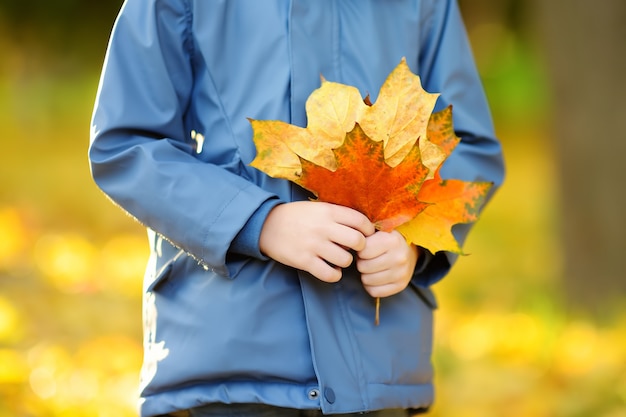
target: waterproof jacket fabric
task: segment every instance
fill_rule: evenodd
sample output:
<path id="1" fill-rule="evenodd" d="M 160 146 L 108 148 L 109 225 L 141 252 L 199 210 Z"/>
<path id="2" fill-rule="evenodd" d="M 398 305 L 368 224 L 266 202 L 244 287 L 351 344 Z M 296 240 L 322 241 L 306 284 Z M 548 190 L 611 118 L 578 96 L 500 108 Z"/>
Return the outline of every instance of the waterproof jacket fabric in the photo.
<path id="1" fill-rule="evenodd" d="M 500 184 L 503 172 L 501 155 L 456 3 L 451 0 L 126 0 L 115 23 L 105 61 L 93 117 L 89 155 L 94 181 L 113 201 L 148 228 L 151 252 L 144 284 L 145 359 L 142 371 L 140 410 L 145 417 L 212 403 L 261 403 L 303 409 L 319 409 L 328 414 L 366 411 L 387 408 L 427 408 L 433 400 L 431 354 L 434 299 L 428 287 L 443 276 L 455 259 L 440 252 L 419 270 L 407 290 L 382 300 L 380 326 L 374 326 L 374 300 L 364 291 L 355 267 L 347 268 L 340 282 L 332 285 L 263 257 L 258 251 L 258 236 L 253 236 L 253 249 L 244 251 L 235 243 L 243 229 L 261 221 L 273 205 L 311 197 L 288 181 L 271 178 L 249 166 L 256 153 L 248 118 L 279 120 L 306 127 L 305 100 L 320 84 L 320 78 L 355 86 L 373 101 L 388 74 L 405 57 L 412 71 L 420 75 L 426 91 L 441 93 L 436 110 L 453 104 L 455 128 L 463 140 L 443 168 L 443 176 Z M 469 227 L 454 229 L 462 241 Z"/>

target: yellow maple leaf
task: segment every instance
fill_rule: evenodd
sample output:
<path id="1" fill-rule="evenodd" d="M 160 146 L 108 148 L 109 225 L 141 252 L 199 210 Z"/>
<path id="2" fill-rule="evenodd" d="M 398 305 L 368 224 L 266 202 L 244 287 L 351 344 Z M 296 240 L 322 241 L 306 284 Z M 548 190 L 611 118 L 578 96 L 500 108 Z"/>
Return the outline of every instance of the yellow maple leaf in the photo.
<path id="1" fill-rule="evenodd" d="M 336 169 L 336 161 L 331 151 L 342 144 L 346 134 L 358 123 L 370 139 L 383 142 L 386 162 L 391 166 L 397 166 L 410 151 L 418 139 L 423 164 L 430 170 L 429 178 L 433 177 L 435 170 L 445 158 L 439 148 L 428 140 L 425 129 L 439 95 L 426 92 L 422 87 L 418 76 L 413 74 L 403 58 L 399 65 L 390 73 L 380 90 L 376 103 L 368 106 L 355 87 L 322 79 L 321 88 L 315 89 L 306 101 L 307 127 L 302 128 L 280 121 L 250 119 L 254 134 L 253 139 L 257 148 L 257 156 L 250 165 L 275 177 L 295 181 L 301 173 L 301 166 L 293 154 L 330 170 Z"/>
<path id="2" fill-rule="evenodd" d="M 451 107 L 435 113 L 433 111 L 438 95 L 429 93 L 422 88 L 419 77 L 411 72 L 403 58 L 400 63 L 387 77 L 374 104 L 362 99 L 358 90 L 354 87 L 322 80 L 322 85 L 310 95 L 306 103 L 308 122 L 306 129 L 280 121 L 251 120 L 254 140 L 258 153 L 250 165 L 274 177 L 287 179 L 310 190 L 322 201 L 343 204 L 369 215 L 378 228 L 386 230 L 391 226 L 404 235 L 408 242 L 421 246 L 434 253 L 440 251 L 463 252 L 451 232 L 452 225 L 474 221 L 490 188 L 491 183 L 477 183 L 442 179 L 439 172 L 443 163 L 460 141 L 454 132 Z M 358 199 L 354 198 L 354 193 L 367 194 Z M 350 144 L 344 147 L 345 138 L 350 138 Z M 402 163 L 411 154 L 411 162 Z M 412 213 L 413 218 L 407 218 L 406 213 Z"/>

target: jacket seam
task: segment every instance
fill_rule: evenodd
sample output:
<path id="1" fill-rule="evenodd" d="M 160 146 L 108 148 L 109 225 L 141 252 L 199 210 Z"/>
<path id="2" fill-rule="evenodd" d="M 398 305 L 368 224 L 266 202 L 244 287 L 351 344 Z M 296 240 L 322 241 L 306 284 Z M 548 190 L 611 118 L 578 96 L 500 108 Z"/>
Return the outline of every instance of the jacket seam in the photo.
<path id="1" fill-rule="evenodd" d="M 193 64 L 195 57 L 195 53 L 196 53 L 193 41 L 193 14 L 191 6 L 189 0 L 184 0 L 185 11 L 184 9 L 185 17 L 185 21 L 184 46 L 188 53 L 190 62 Z M 191 68 L 194 68 L 194 65 L 191 65 Z"/>
<path id="2" fill-rule="evenodd" d="M 418 31 L 420 39 L 419 38 L 420 51 L 417 58 L 418 60 L 418 67 L 421 71 L 422 63 L 425 58 L 423 55 L 424 51 L 424 43 L 432 43 L 432 39 L 425 35 L 432 34 L 432 28 L 434 25 L 434 18 L 436 6 L 431 0 L 431 2 L 427 2 L 427 6 L 423 6 L 422 11 L 424 15 L 423 22 L 421 26 Z M 424 7 L 428 7 L 425 13 L 424 12 Z M 423 74 L 421 76 L 425 78 Z"/>
<path id="3" fill-rule="evenodd" d="M 293 54 L 292 50 L 293 46 L 292 22 L 293 18 L 293 1 L 295 0 L 290 0 L 289 5 L 287 23 L 288 27 L 287 30 L 288 34 L 287 38 L 288 46 L 289 74 L 290 74 L 289 87 L 289 120 L 291 121 L 293 118 L 293 109 L 294 103 L 293 96 L 294 74 L 293 58 Z"/>
<path id="4" fill-rule="evenodd" d="M 205 61 L 204 69 L 206 73 L 213 91 L 215 92 L 215 100 L 218 105 L 220 113 L 224 120 L 230 134 L 230 139 L 234 146 L 234 154 L 231 162 L 241 162 L 241 157 L 239 144 L 237 142 L 232 124 L 224 105 L 221 94 L 217 87 L 213 74 L 209 65 Z M 192 46 L 188 46 L 191 62 L 195 61 L 196 52 L 193 40 L 193 13 L 189 4 L 190 0 L 185 0 L 185 3 L 189 6 L 188 13 L 188 25 L 187 29 L 189 33 L 189 37 L 188 41 Z M 239 176 L 249 179 L 245 170 Z M 191 68 L 196 68 L 193 64 Z"/>
<path id="5" fill-rule="evenodd" d="M 208 240 L 211 233 L 212 227 L 218 222 L 222 215 L 234 200 L 236 200 L 239 195 L 245 190 L 251 186 L 249 185 L 236 191 L 237 192 L 227 201 L 225 203 L 221 208 L 210 224 L 209 223 L 204 236 L 204 243 Z M 225 259 L 224 264 L 225 273 L 228 275 L 228 271 L 225 265 Z M 218 268 L 220 271 L 222 268 L 222 266 L 214 269 L 217 273 Z M 205 252 L 203 249 L 203 260 L 205 257 Z"/>
<path id="6" fill-rule="evenodd" d="M 367 408 L 370 402 L 367 387 L 369 384 L 362 382 L 366 380 L 363 374 L 363 364 L 360 352 L 356 347 L 357 343 L 354 337 L 347 312 L 347 308 L 344 299 L 340 293 L 342 287 L 341 282 L 335 285 L 333 291 L 339 303 L 341 313 L 351 350 L 353 351 L 354 364 L 357 365 L 355 370 L 358 377 L 357 381 L 361 389 L 361 398 L 363 409 Z"/>
<path id="7" fill-rule="evenodd" d="M 332 22 L 332 30 L 333 52 L 333 59 L 335 66 L 336 75 L 335 76 L 337 80 L 342 80 L 343 76 L 341 56 L 340 27 L 340 13 L 338 10 L 338 6 L 336 0 L 332 4 L 333 19 Z"/>

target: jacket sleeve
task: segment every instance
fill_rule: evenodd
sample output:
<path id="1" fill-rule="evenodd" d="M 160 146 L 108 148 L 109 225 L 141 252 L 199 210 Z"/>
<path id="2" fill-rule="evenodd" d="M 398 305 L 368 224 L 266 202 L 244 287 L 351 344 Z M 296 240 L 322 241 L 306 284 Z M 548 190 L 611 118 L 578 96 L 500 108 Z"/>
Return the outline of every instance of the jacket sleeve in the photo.
<path id="1" fill-rule="evenodd" d="M 204 266 L 228 276 L 225 259 L 231 242 L 258 208 L 276 197 L 242 177 L 222 167 L 201 161 L 193 156 L 191 133 L 185 129 L 185 110 L 189 103 L 193 85 L 193 47 L 189 26 L 191 13 L 186 2 L 178 0 L 126 0 L 115 23 L 108 47 L 97 95 L 92 121 L 89 156 L 93 178 L 97 184 L 112 200 L 140 222 L 199 260 Z M 211 146 L 210 131 L 204 145 Z"/>
<path id="2" fill-rule="evenodd" d="M 501 184 L 504 178 L 504 165 L 501 144 L 496 138 L 489 109 L 456 0 L 433 0 L 424 2 L 430 9 L 430 16 L 427 23 L 421 30 L 422 45 L 419 58 L 420 75 L 425 89 L 431 92 L 437 92 L 441 94 L 436 107 L 436 111 L 452 105 L 455 131 L 462 141 L 445 162 L 441 171 L 442 177 L 459 179 L 467 181 L 486 181 L 495 184 L 487 201 Z M 427 256 L 428 262 L 422 265 L 415 277 L 419 285 L 429 285 L 441 279 L 448 271 L 457 258 L 455 254 L 442 252 Z M 453 226 L 453 235 L 462 244 L 471 228 L 472 224 L 461 224 Z"/>

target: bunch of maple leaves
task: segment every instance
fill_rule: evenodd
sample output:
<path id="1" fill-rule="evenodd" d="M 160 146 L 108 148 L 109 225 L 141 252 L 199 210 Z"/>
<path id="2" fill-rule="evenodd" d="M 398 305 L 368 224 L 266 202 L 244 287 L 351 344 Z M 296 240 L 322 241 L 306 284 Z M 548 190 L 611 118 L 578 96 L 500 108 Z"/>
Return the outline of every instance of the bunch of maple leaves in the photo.
<path id="1" fill-rule="evenodd" d="M 441 166 L 460 141 L 453 129 L 451 106 L 441 111 L 432 113 L 439 94 L 428 93 L 422 88 L 419 77 L 411 72 L 404 58 L 400 63 L 389 75 L 381 88 L 376 102 L 372 104 L 368 97 L 362 98 L 357 88 L 322 79 L 322 85 L 310 95 L 306 103 L 307 127 L 303 128 L 280 121 L 251 120 L 257 155 L 250 165 L 273 177 L 287 179 L 312 192 L 318 200 L 350 207 L 366 215 L 378 230 L 389 232 L 395 229 L 403 235 L 408 242 L 425 248 L 432 252 L 445 251 L 461 254 L 462 250 L 451 231 L 453 224 L 475 222 L 492 183 L 468 182 L 455 179 L 443 179 L 440 174 Z"/>

